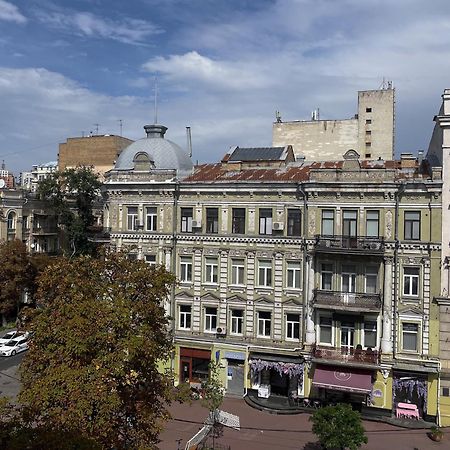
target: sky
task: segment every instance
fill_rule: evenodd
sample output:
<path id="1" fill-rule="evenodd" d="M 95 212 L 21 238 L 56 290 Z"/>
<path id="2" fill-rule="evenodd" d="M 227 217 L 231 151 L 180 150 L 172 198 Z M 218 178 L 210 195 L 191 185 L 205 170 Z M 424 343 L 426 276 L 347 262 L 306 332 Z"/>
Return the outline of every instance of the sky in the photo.
<path id="1" fill-rule="evenodd" d="M 357 90 L 379 89 L 383 80 L 392 80 L 396 91 L 396 154 L 427 148 L 444 88 L 450 88 L 450 0 L 175 0 L 0 0 L 0 159 L 16 174 L 33 166 L 57 159 L 58 143 L 98 129 L 99 134 L 120 134 L 120 120 L 123 136 L 136 140 L 145 136 L 143 125 L 155 122 L 154 97 L 156 76 L 158 97 L 158 122 L 168 126 L 167 138 L 186 148 L 185 126 L 192 127 L 193 162 L 213 162 L 219 160 L 231 146 L 271 146 L 272 125 L 278 109 L 284 121 L 310 119 L 312 109 L 320 108 L 320 119 L 341 119 L 353 117 L 357 110 Z"/>

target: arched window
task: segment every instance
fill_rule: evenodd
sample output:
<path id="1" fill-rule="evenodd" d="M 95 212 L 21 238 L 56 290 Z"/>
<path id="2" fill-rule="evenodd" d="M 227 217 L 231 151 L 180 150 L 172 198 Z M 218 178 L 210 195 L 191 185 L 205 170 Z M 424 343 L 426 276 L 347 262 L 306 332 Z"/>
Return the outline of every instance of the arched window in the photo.
<path id="1" fill-rule="evenodd" d="M 12 212 L 12 211 L 8 213 L 7 220 L 7 229 L 10 230 L 15 230 L 16 226 L 16 216 L 15 212 Z"/>

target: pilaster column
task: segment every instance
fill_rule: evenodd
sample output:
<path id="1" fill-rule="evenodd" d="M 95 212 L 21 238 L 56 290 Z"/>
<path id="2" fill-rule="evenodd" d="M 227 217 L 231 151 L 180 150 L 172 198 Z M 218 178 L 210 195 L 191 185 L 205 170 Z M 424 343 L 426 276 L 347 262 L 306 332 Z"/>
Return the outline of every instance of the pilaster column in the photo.
<path id="1" fill-rule="evenodd" d="M 392 353 L 393 349 L 392 336 L 392 269 L 393 257 L 386 257 L 384 260 L 384 276 L 383 303 L 382 326 L 382 331 L 381 350 L 383 354 Z"/>
<path id="2" fill-rule="evenodd" d="M 306 344 L 311 345 L 315 344 L 316 339 L 314 322 L 313 315 L 312 301 L 313 297 L 314 285 L 314 274 L 313 259 L 312 255 L 307 255 L 307 294 L 306 311 Z"/>

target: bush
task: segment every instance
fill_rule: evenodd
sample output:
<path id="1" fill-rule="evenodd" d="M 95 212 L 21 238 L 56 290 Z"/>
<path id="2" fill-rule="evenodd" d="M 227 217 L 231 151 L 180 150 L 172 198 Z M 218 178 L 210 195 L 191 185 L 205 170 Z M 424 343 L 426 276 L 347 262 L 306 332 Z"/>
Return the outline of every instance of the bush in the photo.
<path id="1" fill-rule="evenodd" d="M 363 443 L 367 443 L 367 439 L 362 423 L 360 415 L 357 411 L 353 411 L 350 405 L 346 404 L 338 404 L 338 405 L 325 407 L 318 410 L 308 419 L 313 422 L 312 432 L 317 435 L 322 446 L 328 449 L 344 449 L 357 450 Z"/>

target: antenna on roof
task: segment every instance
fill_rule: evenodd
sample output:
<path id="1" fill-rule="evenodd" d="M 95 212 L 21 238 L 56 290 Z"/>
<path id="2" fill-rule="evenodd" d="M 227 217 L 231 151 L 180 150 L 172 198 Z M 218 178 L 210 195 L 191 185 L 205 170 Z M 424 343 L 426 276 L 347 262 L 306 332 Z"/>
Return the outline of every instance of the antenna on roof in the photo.
<path id="1" fill-rule="evenodd" d="M 123 126 L 123 120 L 121 119 L 116 120 L 119 122 L 120 132 L 120 136 L 122 136 Z"/>
<path id="2" fill-rule="evenodd" d="M 281 123 L 282 121 L 281 115 L 280 111 L 276 110 L 275 113 L 276 121 L 277 123 Z"/>
<path id="3" fill-rule="evenodd" d="M 187 140 L 187 146 L 189 157 L 192 157 L 192 146 L 191 131 L 191 127 L 187 126 L 186 128 Z"/>
<path id="4" fill-rule="evenodd" d="M 157 124 L 158 122 L 158 118 L 157 99 L 157 77 L 155 74 L 154 83 L 154 124 Z"/>
<path id="5" fill-rule="evenodd" d="M 99 129 L 100 124 L 99 123 L 95 123 L 94 125 L 96 128 L 95 136 L 96 135 L 98 135 Z"/>

